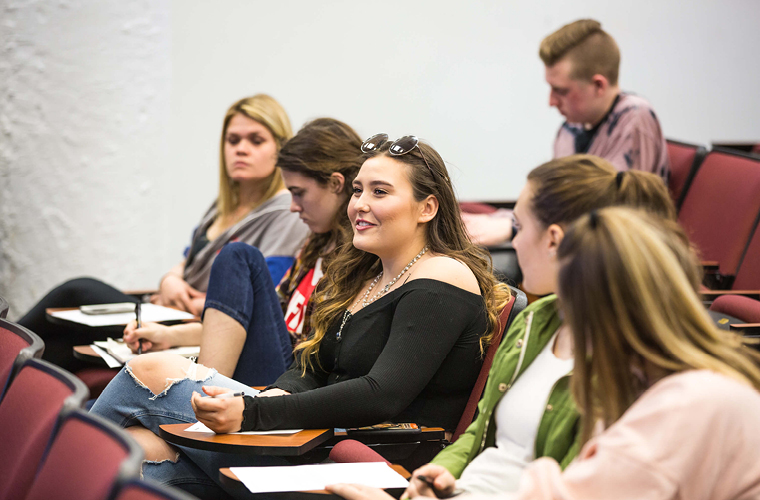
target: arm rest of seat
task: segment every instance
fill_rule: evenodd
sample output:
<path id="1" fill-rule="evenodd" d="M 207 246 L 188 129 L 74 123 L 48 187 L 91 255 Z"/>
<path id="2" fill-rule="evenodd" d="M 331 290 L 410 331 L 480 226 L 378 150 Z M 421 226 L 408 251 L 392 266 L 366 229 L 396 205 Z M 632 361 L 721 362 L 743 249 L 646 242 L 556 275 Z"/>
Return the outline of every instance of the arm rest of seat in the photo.
<path id="1" fill-rule="evenodd" d="M 701 261 L 701 265 L 705 273 L 714 273 L 718 272 L 719 268 L 719 262 L 717 261 Z"/>
<path id="2" fill-rule="evenodd" d="M 721 295 L 737 295 L 755 299 L 760 301 L 760 290 L 701 290 L 700 292 L 705 302 L 711 302 Z"/>
<path id="3" fill-rule="evenodd" d="M 746 336 L 752 337 L 756 337 L 760 336 L 760 323 L 745 323 L 743 324 L 730 324 L 730 329 L 733 331 L 737 331 L 742 332 Z"/>
<path id="4" fill-rule="evenodd" d="M 445 432 L 443 428 L 437 427 L 422 427 L 419 433 L 407 433 L 401 432 L 397 435 L 392 432 L 379 432 L 375 435 L 369 433 L 358 435 L 353 434 L 349 436 L 347 432 L 343 431 L 334 432 L 334 437 L 326 444 L 329 445 L 346 439 L 350 439 L 361 442 L 365 444 L 392 444 L 415 443 L 423 441 L 445 441 Z"/>
<path id="5" fill-rule="evenodd" d="M 410 470 L 414 470 L 428 462 L 449 443 L 446 438 L 445 429 L 437 427 L 422 427 L 420 433 L 413 434 L 403 433 L 396 435 L 385 433 L 370 437 L 365 436 L 349 436 L 345 431 L 337 431 L 332 438 L 319 447 L 300 457 L 299 463 L 311 463 L 320 462 L 327 458 L 329 451 L 338 443 L 344 440 L 349 439 L 363 443 L 392 463 L 397 463 Z"/>
<path id="6" fill-rule="evenodd" d="M 140 299 L 147 295 L 148 296 L 158 293 L 158 289 L 135 289 L 133 290 L 126 290 L 122 292 L 125 294 Z"/>

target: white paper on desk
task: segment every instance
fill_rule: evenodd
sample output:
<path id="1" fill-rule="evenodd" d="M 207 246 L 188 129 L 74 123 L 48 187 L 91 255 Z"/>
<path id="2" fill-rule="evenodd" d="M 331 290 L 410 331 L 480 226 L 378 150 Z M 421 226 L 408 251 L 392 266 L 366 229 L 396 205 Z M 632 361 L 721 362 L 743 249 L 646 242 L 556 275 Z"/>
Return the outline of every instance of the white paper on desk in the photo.
<path id="1" fill-rule="evenodd" d="M 120 325 L 125 325 L 135 319 L 135 313 L 130 312 L 125 313 L 90 315 L 82 313 L 79 309 L 72 310 L 52 312 L 51 316 L 61 319 L 82 324 L 93 327 Z M 179 320 L 192 319 L 196 316 L 186 312 L 150 303 L 141 305 L 141 320 L 151 322 L 175 321 Z"/>
<path id="2" fill-rule="evenodd" d="M 120 340 L 117 341 L 109 338 L 105 341 L 97 341 L 91 345 L 94 351 L 102 357 L 110 367 L 119 367 L 137 355 L 131 351 L 129 347 Z M 195 357 L 199 356 L 200 346 L 183 346 L 167 349 L 161 352 L 175 353 L 185 357 Z M 118 364 L 112 366 L 108 358 L 115 360 Z M 103 350 L 107 351 L 104 354 Z"/>
<path id="3" fill-rule="evenodd" d="M 356 483 L 378 488 L 404 488 L 408 487 L 408 481 L 396 472 L 385 463 L 378 462 L 374 463 L 341 463 L 292 466 L 256 467 L 231 467 L 232 471 L 251 492 L 258 493 L 288 491 L 299 491 L 322 490 L 328 485 L 339 483 Z"/>
<path id="4" fill-rule="evenodd" d="M 249 431 L 229 433 L 229 434 L 240 435 L 289 435 L 297 433 L 304 429 L 285 429 L 283 430 L 257 431 Z M 187 432 L 199 432 L 211 433 L 215 432 L 200 422 L 197 422 L 184 430 Z"/>
<path id="5" fill-rule="evenodd" d="M 124 364 L 117 360 L 109 354 L 102 348 L 94 344 L 90 346 L 96 354 L 100 355 L 103 360 L 104 360 L 109 368 L 117 368 L 122 366 Z"/>

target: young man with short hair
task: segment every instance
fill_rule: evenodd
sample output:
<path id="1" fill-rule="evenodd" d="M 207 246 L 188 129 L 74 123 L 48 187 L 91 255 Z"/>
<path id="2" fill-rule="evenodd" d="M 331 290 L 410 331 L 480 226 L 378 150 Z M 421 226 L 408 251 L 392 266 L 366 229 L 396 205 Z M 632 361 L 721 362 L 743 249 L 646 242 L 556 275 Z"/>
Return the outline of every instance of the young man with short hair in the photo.
<path id="1" fill-rule="evenodd" d="M 643 98 L 621 91 L 618 84 L 620 52 L 613 38 L 601 28 L 600 22 L 588 19 L 568 24 L 545 38 L 540 45 L 539 54 L 546 67 L 545 79 L 551 88 L 549 101 L 567 120 L 558 131 L 554 146 L 554 158 L 579 153 L 588 153 L 607 159 L 619 170 L 643 170 L 657 174 L 667 180 L 669 168 L 666 143 L 658 120 L 649 103 Z"/>
<path id="2" fill-rule="evenodd" d="M 650 105 L 645 99 L 620 90 L 618 83 L 620 52 L 614 39 L 602 29 L 598 21 L 587 19 L 568 24 L 546 37 L 540 45 L 539 55 L 546 67 L 545 79 L 551 88 L 549 102 L 550 106 L 556 107 L 566 119 L 557 134 L 554 145 L 554 159 L 578 153 L 592 154 L 606 159 L 621 171 L 634 169 L 655 173 L 667 181 L 670 169 L 666 143 L 660 124 Z M 495 246 L 511 240 L 512 236 L 511 210 L 499 210 L 489 215 L 463 213 L 464 222 L 473 241 L 484 246 Z"/>

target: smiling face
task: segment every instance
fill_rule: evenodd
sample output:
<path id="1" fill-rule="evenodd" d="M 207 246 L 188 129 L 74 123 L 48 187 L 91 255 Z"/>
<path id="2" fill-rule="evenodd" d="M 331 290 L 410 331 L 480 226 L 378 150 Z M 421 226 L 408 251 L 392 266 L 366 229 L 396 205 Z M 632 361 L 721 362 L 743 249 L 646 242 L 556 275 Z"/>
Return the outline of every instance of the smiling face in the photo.
<path id="1" fill-rule="evenodd" d="M 514 209 L 515 225 L 517 232 L 512 241 L 523 276 L 523 286 L 527 292 L 540 296 L 556 292 L 559 268 L 556 256 L 556 251 L 563 234 L 559 226 L 553 224 L 546 229 L 532 212 L 531 205 L 533 190 L 529 181 L 522 189 Z"/>
<path id="2" fill-rule="evenodd" d="M 546 82 L 551 86 L 549 103 L 551 107 L 556 107 L 561 114 L 571 123 L 595 124 L 604 114 L 604 105 L 599 99 L 598 86 L 591 81 L 580 80 L 572 78 L 572 62 L 569 58 L 565 57 L 553 65 L 546 67 L 545 76 Z M 600 104 L 602 108 L 602 116 L 599 116 L 600 112 Z"/>
<path id="3" fill-rule="evenodd" d="M 277 145 L 272 134 L 266 126 L 242 114 L 238 113 L 231 118 L 228 124 L 225 136 L 224 149 L 225 165 L 228 176 L 233 180 L 239 182 L 261 180 L 268 178 L 274 172 L 277 156 Z"/>
<path id="4" fill-rule="evenodd" d="M 412 187 L 406 172 L 406 165 L 388 156 L 379 155 L 365 161 L 353 183 L 353 193 L 348 206 L 348 215 L 353 227 L 354 234 L 353 243 L 356 248 L 377 255 L 382 258 L 408 246 L 418 246 L 420 238 L 424 239 L 424 227 L 422 223 L 432 218 L 423 215 L 425 201 L 419 202 L 415 200 Z"/>
<path id="5" fill-rule="evenodd" d="M 330 231 L 345 199 L 343 191 L 343 176 L 336 172 L 328 183 L 323 184 L 312 178 L 299 173 L 282 170 L 282 175 L 285 185 L 291 193 L 292 199 L 290 208 L 291 212 L 298 213 L 301 219 L 314 234 L 326 233 Z"/>

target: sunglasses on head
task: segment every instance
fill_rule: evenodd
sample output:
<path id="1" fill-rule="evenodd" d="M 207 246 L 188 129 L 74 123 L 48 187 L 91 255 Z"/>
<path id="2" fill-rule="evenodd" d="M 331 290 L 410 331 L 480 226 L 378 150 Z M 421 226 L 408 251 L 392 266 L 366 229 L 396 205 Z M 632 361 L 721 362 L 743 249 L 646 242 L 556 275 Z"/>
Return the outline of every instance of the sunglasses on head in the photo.
<path id="1" fill-rule="evenodd" d="M 435 173 L 427 161 L 419 145 L 419 139 L 413 135 L 406 135 L 392 142 L 388 151 L 391 156 L 400 156 L 408 153 L 416 147 L 417 147 L 427 167 L 435 178 Z M 378 150 L 382 146 L 389 141 L 388 134 L 380 133 L 372 136 L 364 141 L 361 146 L 361 151 L 367 153 Z"/>

